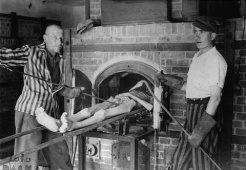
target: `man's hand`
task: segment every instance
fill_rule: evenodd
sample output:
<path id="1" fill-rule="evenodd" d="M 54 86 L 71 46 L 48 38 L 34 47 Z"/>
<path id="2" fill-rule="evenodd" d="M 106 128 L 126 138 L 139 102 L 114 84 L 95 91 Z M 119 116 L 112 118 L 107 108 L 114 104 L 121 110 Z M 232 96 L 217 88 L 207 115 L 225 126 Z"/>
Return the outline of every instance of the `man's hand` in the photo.
<path id="1" fill-rule="evenodd" d="M 201 117 L 198 122 L 195 126 L 193 130 L 191 135 L 188 136 L 188 141 L 192 147 L 198 148 L 206 136 L 216 124 L 216 122 L 205 110 L 203 114 Z"/>
<path id="2" fill-rule="evenodd" d="M 76 88 L 71 89 L 70 94 L 69 92 L 68 98 L 70 98 L 70 99 L 78 97 L 80 94 L 84 89 L 85 88 L 78 87 L 74 87 Z"/>
<path id="3" fill-rule="evenodd" d="M 59 93 L 63 96 L 68 97 L 66 98 L 72 99 L 78 97 L 85 88 L 83 87 L 75 87 L 73 88 L 66 88 L 62 89 Z"/>
<path id="4" fill-rule="evenodd" d="M 184 79 L 181 77 L 174 75 L 168 74 L 164 74 L 163 71 L 159 72 L 155 75 L 155 83 L 158 88 L 162 82 L 164 84 L 167 86 L 171 86 L 169 87 L 174 88 L 180 90 L 184 84 Z"/>

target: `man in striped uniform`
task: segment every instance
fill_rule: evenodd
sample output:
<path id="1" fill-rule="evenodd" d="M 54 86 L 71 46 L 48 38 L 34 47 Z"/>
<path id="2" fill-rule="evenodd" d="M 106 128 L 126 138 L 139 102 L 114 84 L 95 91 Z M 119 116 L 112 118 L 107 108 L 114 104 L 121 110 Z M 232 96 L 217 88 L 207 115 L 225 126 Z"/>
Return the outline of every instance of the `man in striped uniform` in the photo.
<path id="1" fill-rule="evenodd" d="M 209 170 L 214 169 L 213 163 L 209 160 L 199 148 L 200 145 L 211 157 L 215 153 L 218 139 L 219 128 L 221 123 L 219 119 L 221 113 L 219 107 L 222 94 L 221 92 L 223 87 L 227 70 L 227 65 L 223 57 L 216 49 L 213 44 L 213 40 L 215 39 L 217 29 L 214 21 L 207 17 L 199 17 L 193 24 L 193 29 L 195 42 L 199 50 L 195 55 L 192 60 L 188 74 L 187 82 L 182 89 L 186 89 L 187 106 L 186 111 L 186 119 L 184 127 L 190 135 L 188 136 L 183 132 L 181 132 L 178 145 L 173 155 L 172 170 L 188 170 L 189 168 L 193 168 L 193 170 Z"/>
<path id="2" fill-rule="evenodd" d="M 78 88 L 63 88 L 65 78 L 64 71 L 64 61 L 60 53 L 63 43 L 63 31 L 60 26 L 55 25 L 51 25 L 46 28 L 44 39 L 44 43 L 36 46 L 30 46 L 26 45 L 21 48 L 13 49 L 0 48 L 0 65 L 7 67 L 14 66 L 24 66 L 24 73 L 28 74 L 33 76 L 24 75 L 24 84 L 22 92 L 16 103 L 15 110 L 15 119 L 16 133 L 18 133 L 36 128 L 41 125 L 35 120 L 35 109 L 42 106 L 48 114 L 53 117 L 58 118 L 60 117 L 59 113 L 58 96 L 66 96 L 70 98 L 78 97 L 82 89 Z M 68 147 L 65 141 L 48 147 L 39 152 L 39 155 L 42 155 L 46 163 L 53 170 L 63 169 L 64 170 L 72 170 L 72 166 L 68 152 Z M 15 139 L 15 154 L 27 150 L 32 149 L 39 144 L 60 136 L 61 134 L 52 132 L 47 130 L 35 132 Z M 29 169 L 36 170 L 38 167 L 38 152 L 34 152 L 16 159 L 11 167 L 18 169 L 24 169 L 24 167 L 29 167 Z M 60 84 L 59 87 L 51 83 Z"/>

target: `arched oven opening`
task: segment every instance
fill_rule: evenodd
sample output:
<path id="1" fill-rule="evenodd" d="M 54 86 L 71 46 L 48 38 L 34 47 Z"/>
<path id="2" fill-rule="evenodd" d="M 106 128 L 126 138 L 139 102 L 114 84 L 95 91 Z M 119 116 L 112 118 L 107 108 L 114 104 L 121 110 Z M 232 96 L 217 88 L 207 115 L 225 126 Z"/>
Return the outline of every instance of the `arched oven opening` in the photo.
<path id="1" fill-rule="evenodd" d="M 139 82 L 145 80 L 148 84 L 153 93 L 154 90 L 154 77 L 157 72 L 157 70 L 151 66 L 145 63 L 137 61 L 126 61 L 113 64 L 105 69 L 98 75 L 94 85 L 93 91 L 95 96 L 102 99 L 106 100 L 112 96 L 114 97 L 119 94 L 128 92 L 133 87 Z M 141 125 L 152 126 L 153 122 L 153 115 L 152 111 L 145 110 L 145 112 L 141 112 L 134 115 L 132 119 L 130 119 L 130 123 Z M 160 124 L 160 131 L 167 131 L 168 123 L 170 119 L 164 112 L 160 113 L 162 120 Z M 169 87 L 163 87 L 162 99 L 162 103 L 169 109 L 169 94 Z M 135 90 L 143 92 L 148 95 L 152 97 L 152 101 L 154 100 L 145 84 L 136 88 Z M 97 99 L 93 103 L 98 103 L 103 102 Z M 132 111 L 134 111 L 140 107 L 134 107 Z"/>
<path id="2" fill-rule="evenodd" d="M 137 61 L 131 60 L 133 61 L 123 61 L 116 63 L 110 65 L 98 74 L 96 80 L 95 79 L 93 90 L 94 88 L 94 94 L 98 97 L 105 99 L 109 98 L 111 96 L 115 96 L 115 95 L 129 91 L 136 83 L 142 80 L 146 80 L 153 90 L 154 82 L 154 77 L 157 71 L 155 68 L 143 62 Z M 142 89 L 145 88 L 143 85 Z M 98 101 L 95 102 L 98 103 Z"/>
<path id="3" fill-rule="evenodd" d="M 103 99 L 107 99 L 111 97 L 111 96 L 115 97 L 116 95 L 128 92 L 133 87 L 139 82 L 143 80 L 147 81 L 152 91 L 153 91 L 153 83 L 143 76 L 139 74 L 130 72 L 122 71 L 124 72 L 119 72 L 112 75 L 106 78 L 99 84 L 98 89 L 98 97 Z M 152 125 L 153 115 L 152 117 L 152 112 L 145 109 L 146 110 L 137 111 L 137 113 L 133 115 L 129 118 L 130 123 L 129 127 L 125 127 L 127 128 L 131 131 L 133 131 L 141 133 L 141 128 Z M 133 89 L 148 95 L 148 96 L 152 96 L 151 95 L 148 89 L 145 85 Z M 134 107 L 131 111 L 135 111 L 139 109 L 144 107 L 142 106 L 138 104 L 138 105 Z M 113 127 L 117 127 L 117 122 L 110 125 Z M 118 129 L 116 128 L 116 130 L 120 130 Z M 141 127 L 138 126 L 141 125 Z"/>
<path id="4" fill-rule="evenodd" d="M 139 74 L 127 72 L 119 72 L 121 73 L 116 73 L 108 77 L 104 80 L 103 80 L 101 84 L 99 84 L 98 93 L 99 97 L 105 99 L 109 98 L 111 96 L 115 96 L 118 94 L 124 93 L 127 92 L 133 87 L 140 81 L 143 80 L 147 81 L 153 91 L 153 84 L 148 79 L 143 76 Z M 142 87 L 138 87 L 137 89 L 144 92 L 149 93 L 147 87 L 145 86 L 140 86 Z"/>

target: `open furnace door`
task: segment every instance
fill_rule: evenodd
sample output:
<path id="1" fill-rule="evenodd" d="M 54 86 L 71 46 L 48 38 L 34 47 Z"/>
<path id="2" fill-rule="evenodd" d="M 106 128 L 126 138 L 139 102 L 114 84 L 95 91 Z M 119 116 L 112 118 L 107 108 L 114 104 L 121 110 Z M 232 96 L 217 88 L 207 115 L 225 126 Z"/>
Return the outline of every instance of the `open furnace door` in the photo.
<path id="1" fill-rule="evenodd" d="M 75 87 L 85 87 L 85 90 L 83 92 L 86 94 L 92 95 L 92 84 L 88 77 L 85 74 L 78 70 L 74 70 L 75 82 Z M 74 114 L 75 114 L 84 108 L 86 108 L 90 107 L 92 103 L 92 99 L 91 97 L 87 95 L 81 94 L 79 97 L 75 98 L 74 105 Z"/>

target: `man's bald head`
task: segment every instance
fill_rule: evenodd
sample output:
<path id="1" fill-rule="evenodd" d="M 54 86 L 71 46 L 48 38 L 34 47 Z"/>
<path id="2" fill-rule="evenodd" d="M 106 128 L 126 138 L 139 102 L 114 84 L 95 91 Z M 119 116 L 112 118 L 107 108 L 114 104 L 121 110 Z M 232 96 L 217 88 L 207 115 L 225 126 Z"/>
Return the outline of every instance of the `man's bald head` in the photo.
<path id="1" fill-rule="evenodd" d="M 45 31 L 45 35 L 51 34 L 52 33 L 57 30 L 63 31 L 61 30 L 63 29 L 59 26 L 54 24 L 52 25 L 47 26 L 47 27 Z"/>
<path id="2" fill-rule="evenodd" d="M 44 41 L 46 45 L 47 50 L 53 55 L 55 55 L 55 53 L 60 53 L 61 49 L 62 49 L 63 41 L 63 31 L 61 27 L 57 25 L 50 25 L 46 28 L 45 33 L 44 37 L 43 35 Z"/>

